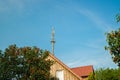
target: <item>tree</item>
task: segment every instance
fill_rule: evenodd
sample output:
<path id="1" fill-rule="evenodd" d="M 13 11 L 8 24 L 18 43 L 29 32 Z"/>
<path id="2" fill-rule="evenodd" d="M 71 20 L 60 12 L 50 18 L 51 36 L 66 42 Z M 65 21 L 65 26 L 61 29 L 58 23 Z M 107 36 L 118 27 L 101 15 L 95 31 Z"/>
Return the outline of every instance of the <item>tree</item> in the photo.
<path id="1" fill-rule="evenodd" d="M 120 74 L 119 71 L 120 73 L 120 68 L 116 69 L 112 69 L 106 68 L 107 69 L 101 68 L 96 70 L 95 69 L 95 73 L 90 75 L 88 78 L 88 80 L 120 80 Z"/>
<path id="2" fill-rule="evenodd" d="M 95 75 L 96 74 L 92 73 L 88 76 L 88 80 L 95 80 Z"/>
<path id="3" fill-rule="evenodd" d="M 108 49 L 111 55 L 114 63 L 115 62 L 120 68 L 120 28 L 117 30 L 106 33 L 106 40 L 108 44 L 109 45 L 105 46 L 105 48 L 107 51 Z M 118 13 L 116 17 L 117 22 L 120 22 L 120 16 Z"/>
<path id="4" fill-rule="evenodd" d="M 10 80 L 14 78 L 18 80 L 49 80 L 50 78 L 50 67 L 53 63 L 53 61 L 52 61 L 48 59 L 47 59 L 49 55 L 49 51 L 45 51 L 40 49 L 36 47 L 24 47 L 20 48 L 15 45 L 10 45 L 8 48 L 7 47 L 3 53 L 0 50 L 0 80 Z"/>
<path id="5" fill-rule="evenodd" d="M 116 16 L 116 21 L 119 22 L 120 22 L 120 16 L 119 12 Z"/>

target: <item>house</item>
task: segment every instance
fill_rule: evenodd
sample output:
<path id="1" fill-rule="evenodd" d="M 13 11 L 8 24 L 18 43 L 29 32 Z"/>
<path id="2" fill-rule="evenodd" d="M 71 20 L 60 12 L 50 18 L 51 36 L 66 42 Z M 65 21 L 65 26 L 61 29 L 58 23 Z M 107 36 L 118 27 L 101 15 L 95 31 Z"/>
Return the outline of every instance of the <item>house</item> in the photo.
<path id="1" fill-rule="evenodd" d="M 48 59 L 53 60 L 55 62 L 51 67 L 50 73 L 51 75 L 56 77 L 60 79 L 58 80 L 87 80 L 88 76 L 92 73 L 93 73 L 94 69 L 93 71 L 93 66 L 92 65 L 88 66 L 78 67 L 74 68 L 70 68 L 57 58 L 52 54 L 49 54 L 49 55 Z"/>
<path id="2" fill-rule="evenodd" d="M 87 80 L 88 76 L 92 73 L 93 73 L 93 66 L 92 65 L 88 66 L 81 67 L 71 68 L 70 68 L 57 58 L 54 56 L 54 46 L 55 42 L 54 37 L 54 27 L 52 30 L 52 41 L 51 39 L 52 47 L 52 54 L 49 54 L 48 60 L 49 59 L 55 62 L 51 67 L 50 73 L 52 77 L 53 76 L 56 77 L 60 80 Z"/>

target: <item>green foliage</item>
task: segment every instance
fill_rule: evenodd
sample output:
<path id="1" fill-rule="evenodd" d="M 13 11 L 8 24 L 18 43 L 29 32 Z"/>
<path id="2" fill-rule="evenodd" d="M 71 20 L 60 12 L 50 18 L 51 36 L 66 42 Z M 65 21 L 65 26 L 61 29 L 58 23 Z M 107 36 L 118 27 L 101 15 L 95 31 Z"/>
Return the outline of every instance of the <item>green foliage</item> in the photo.
<path id="1" fill-rule="evenodd" d="M 95 74 L 91 74 L 88 79 L 89 80 L 120 80 L 120 68 L 118 69 L 110 69 L 108 68 L 106 69 L 101 68 L 97 70 L 96 69 Z"/>
<path id="2" fill-rule="evenodd" d="M 49 52 L 47 51 L 40 50 L 39 48 L 35 47 L 27 47 L 19 48 L 15 45 L 12 45 L 5 49 L 6 50 L 2 53 L 0 50 L 0 80 L 12 80 L 10 79 L 16 78 L 18 80 L 49 80 L 50 76 L 50 67 L 53 63 L 54 62 L 48 59 L 47 58 L 49 54 Z"/>
<path id="3" fill-rule="evenodd" d="M 88 80 L 95 80 L 95 75 L 96 74 L 92 73 L 88 76 Z"/>
<path id="4" fill-rule="evenodd" d="M 119 22 L 120 22 L 120 16 L 119 12 L 116 16 L 116 21 Z"/>
<path id="5" fill-rule="evenodd" d="M 120 68 L 120 28 L 117 30 L 106 33 L 106 40 L 108 44 L 109 45 L 105 46 L 105 48 L 107 51 L 108 49 L 111 55 L 114 63 L 115 62 Z M 117 22 L 120 22 L 120 14 L 117 14 L 116 18 Z"/>
<path id="6" fill-rule="evenodd" d="M 104 48 L 107 50 L 109 50 L 113 60 L 116 64 L 118 64 L 119 67 L 120 65 L 120 28 L 119 30 L 113 31 L 109 33 L 105 34 L 107 35 L 107 39 L 106 40 L 108 44 L 109 45 Z"/>

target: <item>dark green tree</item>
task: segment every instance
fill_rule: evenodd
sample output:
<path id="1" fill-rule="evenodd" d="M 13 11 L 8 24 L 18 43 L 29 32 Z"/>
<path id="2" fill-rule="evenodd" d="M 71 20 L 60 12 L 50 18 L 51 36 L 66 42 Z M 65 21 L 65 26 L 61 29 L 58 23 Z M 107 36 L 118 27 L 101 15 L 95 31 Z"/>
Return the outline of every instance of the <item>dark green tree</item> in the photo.
<path id="1" fill-rule="evenodd" d="M 48 59 L 49 53 L 49 51 L 45 51 L 40 49 L 36 47 L 25 47 L 19 48 L 15 45 L 12 45 L 5 49 L 6 50 L 2 53 L 0 50 L 0 80 L 10 80 L 14 78 L 18 80 L 49 80 L 50 78 L 50 67 L 53 63 L 54 62 Z"/>
<path id="2" fill-rule="evenodd" d="M 114 63 L 115 62 L 120 68 L 120 28 L 117 30 L 116 30 L 106 33 L 106 40 L 108 44 L 109 45 L 105 46 L 105 48 L 107 51 L 108 49 L 112 57 Z M 120 22 L 120 16 L 118 13 L 116 17 L 117 22 Z"/>
<path id="3" fill-rule="evenodd" d="M 95 69 L 95 73 L 90 75 L 88 78 L 88 80 L 120 80 L 120 68 L 116 69 L 112 69 L 106 68 L 107 69 L 101 68 L 96 70 Z"/>

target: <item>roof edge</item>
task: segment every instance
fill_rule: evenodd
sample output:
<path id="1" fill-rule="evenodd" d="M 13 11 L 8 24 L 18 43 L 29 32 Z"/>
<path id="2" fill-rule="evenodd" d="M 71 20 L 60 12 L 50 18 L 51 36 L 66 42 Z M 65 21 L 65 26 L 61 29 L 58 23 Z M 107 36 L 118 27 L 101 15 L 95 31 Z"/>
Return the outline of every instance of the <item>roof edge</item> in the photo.
<path id="1" fill-rule="evenodd" d="M 93 69 L 94 71 L 93 65 L 85 65 L 87 66 L 83 66 L 73 67 L 69 69 L 79 68 L 91 66 Z"/>
<path id="2" fill-rule="evenodd" d="M 70 68 L 57 58 L 53 55 L 51 54 L 48 55 L 54 59 L 65 68 L 74 75 L 79 79 L 81 78 L 70 69 L 72 68 Z"/>

